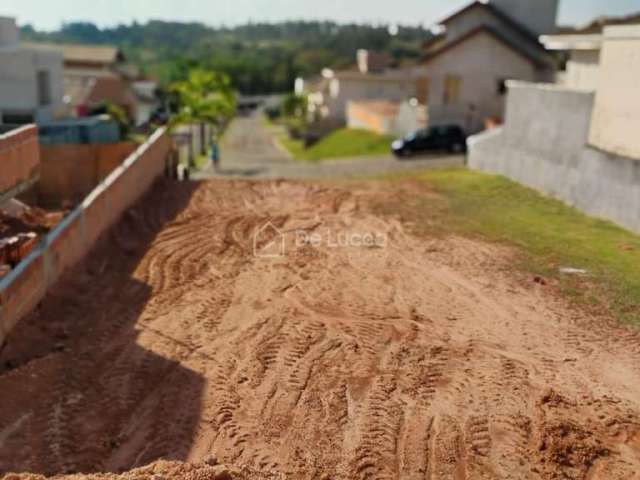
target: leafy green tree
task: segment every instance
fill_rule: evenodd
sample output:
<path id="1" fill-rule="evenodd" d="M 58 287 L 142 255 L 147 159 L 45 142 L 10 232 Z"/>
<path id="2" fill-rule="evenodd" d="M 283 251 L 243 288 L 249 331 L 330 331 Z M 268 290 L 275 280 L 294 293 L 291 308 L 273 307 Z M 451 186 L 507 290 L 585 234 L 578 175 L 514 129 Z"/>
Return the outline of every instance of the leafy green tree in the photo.
<path id="1" fill-rule="evenodd" d="M 120 133 L 122 139 L 126 139 L 130 132 L 131 127 L 131 123 L 129 118 L 123 108 L 110 102 L 106 102 L 105 106 L 106 112 L 118 125 Z"/>
<path id="2" fill-rule="evenodd" d="M 284 116 L 303 117 L 307 109 L 307 99 L 306 97 L 293 94 L 288 94 L 285 98 L 282 103 L 282 113 Z"/>
<path id="3" fill-rule="evenodd" d="M 90 108 L 89 115 L 106 115 L 118 125 L 121 140 L 128 137 L 131 130 L 131 121 L 125 110 L 121 107 L 109 101 L 105 101 L 91 109 Z"/>
<path id="4" fill-rule="evenodd" d="M 401 26 L 396 35 L 391 35 L 387 25 L 338 24 L 334 22 L 294 21 L 273 24 L 255 23 L 233 27 L 210 27 L 200 23 L 152 21 L 145 24 L 135 23 L 104 28 L 88 23 L 68 23 L 56 32 L 40 32 L 29 26 L 23 27 L 23 38 L 36 41 L 93 43 L 116 45 L 123 49 L 128 61 L 139 65 L 146 74 L 158 78 L 165 86 L 186 79 L 187 73 L 195 67 L 227 73 L 235 90 L 248 95 L 292 92 L 296 76 L 310 77 L 318 75 L 324 67 L 337 69 L 353 67 L 357 50 L 363 48 L 385 51 L 392 54 L 398 64 L 407 59 L 419 62 L 424 42 L 433 36 L 429 31 L 421 27 Z"/>
<path id="5" fill-rule="evenodd" d="M 171 125 L 187 123 L 200 123 L 200 130 L 202 150 L 201 154 L 206 154 L 205 124 L 211 124 L 221 130 L 235 113 L 236 101 L 228 76 L 217 72 L 200 69 L 192 69 L 185 80 L 177 82 L 172 85 L 171 90 L 177 95 L 178 105 L 178 110 L 172 119 Z"/>

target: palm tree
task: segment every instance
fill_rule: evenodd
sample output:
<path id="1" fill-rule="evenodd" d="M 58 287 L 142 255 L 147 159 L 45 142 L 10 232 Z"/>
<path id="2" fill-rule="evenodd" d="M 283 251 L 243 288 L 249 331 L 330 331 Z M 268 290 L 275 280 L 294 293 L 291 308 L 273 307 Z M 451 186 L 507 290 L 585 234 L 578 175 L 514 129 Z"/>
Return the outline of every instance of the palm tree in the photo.
<path id="1" fill-rule="evenodd" d="M 229 79 L 225 74 L 199 69 L 194 69 L 189 72 L 187 79 L 173 84 L 171 90 L 177 94 L 179 107 L 178 113 L 172 119 L 173 126 L 185 123 L 200 123 L 200 129 L 202 154 L 206 154 L 205 127 L 207 123 L 214 125 L 220 130 L 235 113 L 235 96 Z"/>

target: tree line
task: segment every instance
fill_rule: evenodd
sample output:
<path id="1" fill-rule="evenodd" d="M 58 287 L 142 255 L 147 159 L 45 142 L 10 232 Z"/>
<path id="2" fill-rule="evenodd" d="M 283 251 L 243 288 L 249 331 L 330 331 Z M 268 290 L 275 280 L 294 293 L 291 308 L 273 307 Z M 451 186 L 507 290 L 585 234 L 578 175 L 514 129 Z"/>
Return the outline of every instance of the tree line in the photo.
<path id="1" fill-rule="evenodd" d="M 265 94 L 291 91 L 296 77 L 317 75 L 323 67 L 344 68 L 354 63 L 356 52 L 360 47 L 389 52 L 398 63 L 420 57 L 423 43 L 431 37 L 430 31 L 420 27 L 400 27 L 392 33 L 387 26 L 381 26 L 312 21 L 294 21 L 271 24 L 255 23 L 229 28 L 225 27 L 213 28 L 200 23 L 188 23 L 151 21 L 145 24 L 135 23 L 108 28 L 100 28 L 92 23 L 80 22 L 64 24 L 58 32 L 40 32 L 29 26 L 22 27 L 22 33 L 25 40 L 68 43 L 107 44 L 119 46 L 130 61 L 138 65 L 144 72 L 157 78 L 166 85 L 186 80 L 190 71 L 198 68 L 226 74 L 230 79 L 232 87 L 244 94 Z"/>

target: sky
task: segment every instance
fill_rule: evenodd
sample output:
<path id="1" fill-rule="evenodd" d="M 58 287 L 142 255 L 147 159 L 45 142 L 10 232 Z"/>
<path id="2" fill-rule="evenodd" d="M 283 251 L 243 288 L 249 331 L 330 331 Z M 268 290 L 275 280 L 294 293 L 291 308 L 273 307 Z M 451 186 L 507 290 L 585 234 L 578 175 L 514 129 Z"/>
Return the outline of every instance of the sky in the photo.
<path id="1" fill-rule="evenodd" d="M 182 21 L 196 21 L 215 26 L 225 25 L 230 26 L 243 23 L 263 21 L 270 22 L 295 19 L 309 19 L 332 20 L 340 22 L 366 22 L 390 24 L 431 25 L 471 0 L 245 0 L 15 0 L 0 0 L 0 16 L 16 16 L 20 25 L 31 24 L 41 30 L 56 30 L 63 22 L 78 21 L 90 21 L 101 26 L 110 26 L 122 23 L 130 23 L 135 20 L 142 23 L 150 19 Z M 599 15 L 620 15 L 640 11 L 640 0 L 560 0 L 559 24 L 582 24 Z"/>

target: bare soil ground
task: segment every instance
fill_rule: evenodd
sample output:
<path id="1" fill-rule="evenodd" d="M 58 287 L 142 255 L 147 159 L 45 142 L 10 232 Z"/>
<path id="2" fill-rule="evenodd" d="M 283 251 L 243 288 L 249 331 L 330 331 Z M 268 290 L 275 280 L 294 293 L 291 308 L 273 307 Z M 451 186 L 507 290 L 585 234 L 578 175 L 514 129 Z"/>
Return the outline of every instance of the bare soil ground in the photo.
<path id="1" fill-rule="evenodd" d="M 640 333 L 607 319 L 573 309 L 548 285 L 511 268 L 514 252 L 498 246 L 461 238 L 417 238 L 399 221 L 375 213 L 372 204 L 394 198 L 394 190 L 384 184 L 341 185 L 295 182 L 210 181 L 199 184 L 164 184 L 129 213 L 87 264 L 66 278 L 32 315 L 19 326 L 0 355 L 0 472 L 31 472 L 5 475 L 5 479 L 37 479 L 43 474 L 78 479 L 413 479 L 640 479 Z M 278 258 L 255 257 L 253 233 L 269 221 L 285 233 L 286 255 Z M 386 246 L 343 245 L 344 235 L 385 234 Z M 313 245 L 294 241 L 296 230 L 318 233 L 324 240 Z M 260 253 L 280 244 L 271 232 L 256 243 Z"/>

